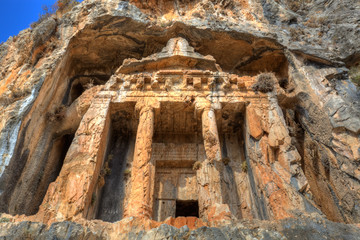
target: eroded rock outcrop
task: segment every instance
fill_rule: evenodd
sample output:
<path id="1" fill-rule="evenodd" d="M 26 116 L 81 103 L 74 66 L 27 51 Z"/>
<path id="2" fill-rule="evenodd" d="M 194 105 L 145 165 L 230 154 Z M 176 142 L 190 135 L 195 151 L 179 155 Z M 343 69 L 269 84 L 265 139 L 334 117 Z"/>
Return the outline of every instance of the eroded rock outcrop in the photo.
<path id="1" fill-rule="evenodd" d="M 330 1 L 314 1 L 298 4 L 294 1 L 97 1 L 85 0 L 60 18 L 51 17 L 32 29 L 24 30 L 17 36 L 0 45 L 0 209 L 2 213 L 0 236 L 40 238 L 56 237 L 94 239 L 138 238 L 151 239 L 181 238 L 185 239 L 267 237 L 274 239 L 293 239 L 297 236 L 355 239 L 359 235 L 360 203 L 360 93 L 347 77 L 348 68 L 358 61 L 358 19 L 360 6 Z M 262 86 L 260 78 L 270 78 L 271 86 Z"/>

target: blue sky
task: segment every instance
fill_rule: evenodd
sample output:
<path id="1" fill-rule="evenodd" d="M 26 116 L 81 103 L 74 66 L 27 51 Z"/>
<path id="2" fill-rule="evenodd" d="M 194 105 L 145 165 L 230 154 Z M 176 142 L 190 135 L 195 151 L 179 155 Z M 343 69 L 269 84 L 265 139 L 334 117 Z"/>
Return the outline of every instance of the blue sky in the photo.
<path id="1" fill-rule="evenodd" d="M 39 14 L 42 13 L 42 5 L 51 5 L 57 1 L 55 0 L 0 0 L 0 43 L 6 41 L 10 36 L 14 36 L 18 34 L 22 30 L 28 28 L 32 22 L 35 22 L 39 18 Z"/>

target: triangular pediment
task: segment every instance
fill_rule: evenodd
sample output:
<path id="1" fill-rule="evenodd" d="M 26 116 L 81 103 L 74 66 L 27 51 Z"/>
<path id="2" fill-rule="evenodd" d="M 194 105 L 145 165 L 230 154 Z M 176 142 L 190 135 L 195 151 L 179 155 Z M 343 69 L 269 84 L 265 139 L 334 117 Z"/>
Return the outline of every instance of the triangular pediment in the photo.
<path id="1" fill-rule="evenodd" d="M 189 44 L 186 39 L 180 37 L 178 38 L 173 38 L 168 41 L 167 45 L 163 48 L 161 52 L 153 54 L 147 57 L 140 60 L 134 59 L 126 59 L 116 73 L 121 73 L 125 74 L 141 72 L 151 72 L 166 69 L 181 69 L 185 70 L 192 69 L 204 70 L 219 71 L 219 67 L 216 63 L 216 60 L 211 56 L 204 56 L 199 53 L 195 52 L 194 49 Z"/>

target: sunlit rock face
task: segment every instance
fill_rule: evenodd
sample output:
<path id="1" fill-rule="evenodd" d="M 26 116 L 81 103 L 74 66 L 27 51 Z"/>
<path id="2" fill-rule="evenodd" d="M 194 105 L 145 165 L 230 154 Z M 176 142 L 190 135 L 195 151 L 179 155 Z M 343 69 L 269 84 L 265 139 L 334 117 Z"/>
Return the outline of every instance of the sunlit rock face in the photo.
<path id="1" fill-rule="evenodd" d="M 293 1 L 94 1 L 86 0 L 62 16 L 52 17 L 0 45 L 0 236 L 36 239 L 59 238 L 92 239 L 245 239 L 251 237 L 275 239 L 295 239 L 300 236 L 311 239 L 356 239 L 360 234 L 360 92 L 348 78 L 348 69 L 359 61 L 358 21 L 360 10 L 357 4 L 311 1 L 299 5 Z"/>

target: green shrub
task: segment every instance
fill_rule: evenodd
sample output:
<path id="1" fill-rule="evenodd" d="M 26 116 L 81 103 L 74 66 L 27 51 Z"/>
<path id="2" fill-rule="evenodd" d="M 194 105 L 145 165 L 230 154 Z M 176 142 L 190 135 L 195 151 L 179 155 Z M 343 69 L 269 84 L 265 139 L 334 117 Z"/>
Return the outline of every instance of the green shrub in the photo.
<path id="1" fill-rule="evenodd" d="M 14 88 L 10 91 L 12 91 L 12 96 L 15 100 L 16 99 L 22 98 L 30 94 L 31 93 L 31 89 L 27 88 L 29 89 L 22 89 L 18 87 L 16 88 Z"/>
<path id="2" fill-rule="evenodd" d="M 295 12 L 299 11 L 301 8 L 301 3 L 302 5 L 301 1 L 287 1 L 287 2 L 289 9 Z"/>
<path id="3" fill-rule="evenodd" d="M 91 205 L 95 205 L 94 204 L 96 201 L 96 194 L 94 191 L 91 198 Z"/>
<path id="4" fill-rule="evenodd" d="M 193 164 L 193 170 L 195 171 L 200 169 L 202 165 L 201 162 L 197 161 Z"/>
<path id="5" fill-rule="evenodd" d="M 244 160 L 242 163 L 241 168 L 242 166 L 242 171 L 246 173 L 248 170 L 248 166 L 246 161 Z"/>
<path id="6" fill-rule="evenodd" d="M 45 20 L 49 18 L 52 14 L 48 13 L 43 13 L 45 14 L 39 14 L 39 19 L 37 21 L 30 24 L 30 27 L 33 29 Z"/>
<path id="7" fill-rule="evenodd" d="M 124 170 L 124 175 L 127 176 L 131 175 L 131 169 L 128 168 Z"/>
<path id="8" fill-rule="evenodd" d="M 350 79 L 356 86 L 360 87 L 360 65 L 356 66 L 354 66 L 350 68 L 349 75 Z"/>
<path id="9" fill-rule="evenodd" d="M 1 217 L 3 218 L 0 218 L 0 223 L 3 223 L 10 222 L 10 219 L 5 217 Z"/>
<path id="10" fill-rule="evenodd" d="M 7 106 L 13 103 L 14 101 L 14 99 L 10 97 L 9 96 L 4 94 L 5 95 L 1 95 L 0 98 L 0 106 Z"/>
<path id="11" fill-rule="evenodd" d="M 111 169 L 109 167 L 108 162 L 105 162 L 105 165 L 103 171 L 104 169 L 104 173 L 106 176 L 111 175 Z"/>
<path id="12" fill-rule="evenodd" d="M 67 12 L 71 10 L 72 8 L 78 4 L 80 3 L 76 0 L 59 0 L 54 4 L 55 6 L 56 11 Z"/>
<path id="13" fill-rule="evenodd" d="M 269 72 L 267 73 L 263 73 L 259 74 L 256 78 L 256 82 L 253 86 L 252 84 L 252 89 L 255 91 L 259 91 L 265 93 L 273 91 L 274 89 L 275 82 L 276 78 L 274 74 Z"/>

